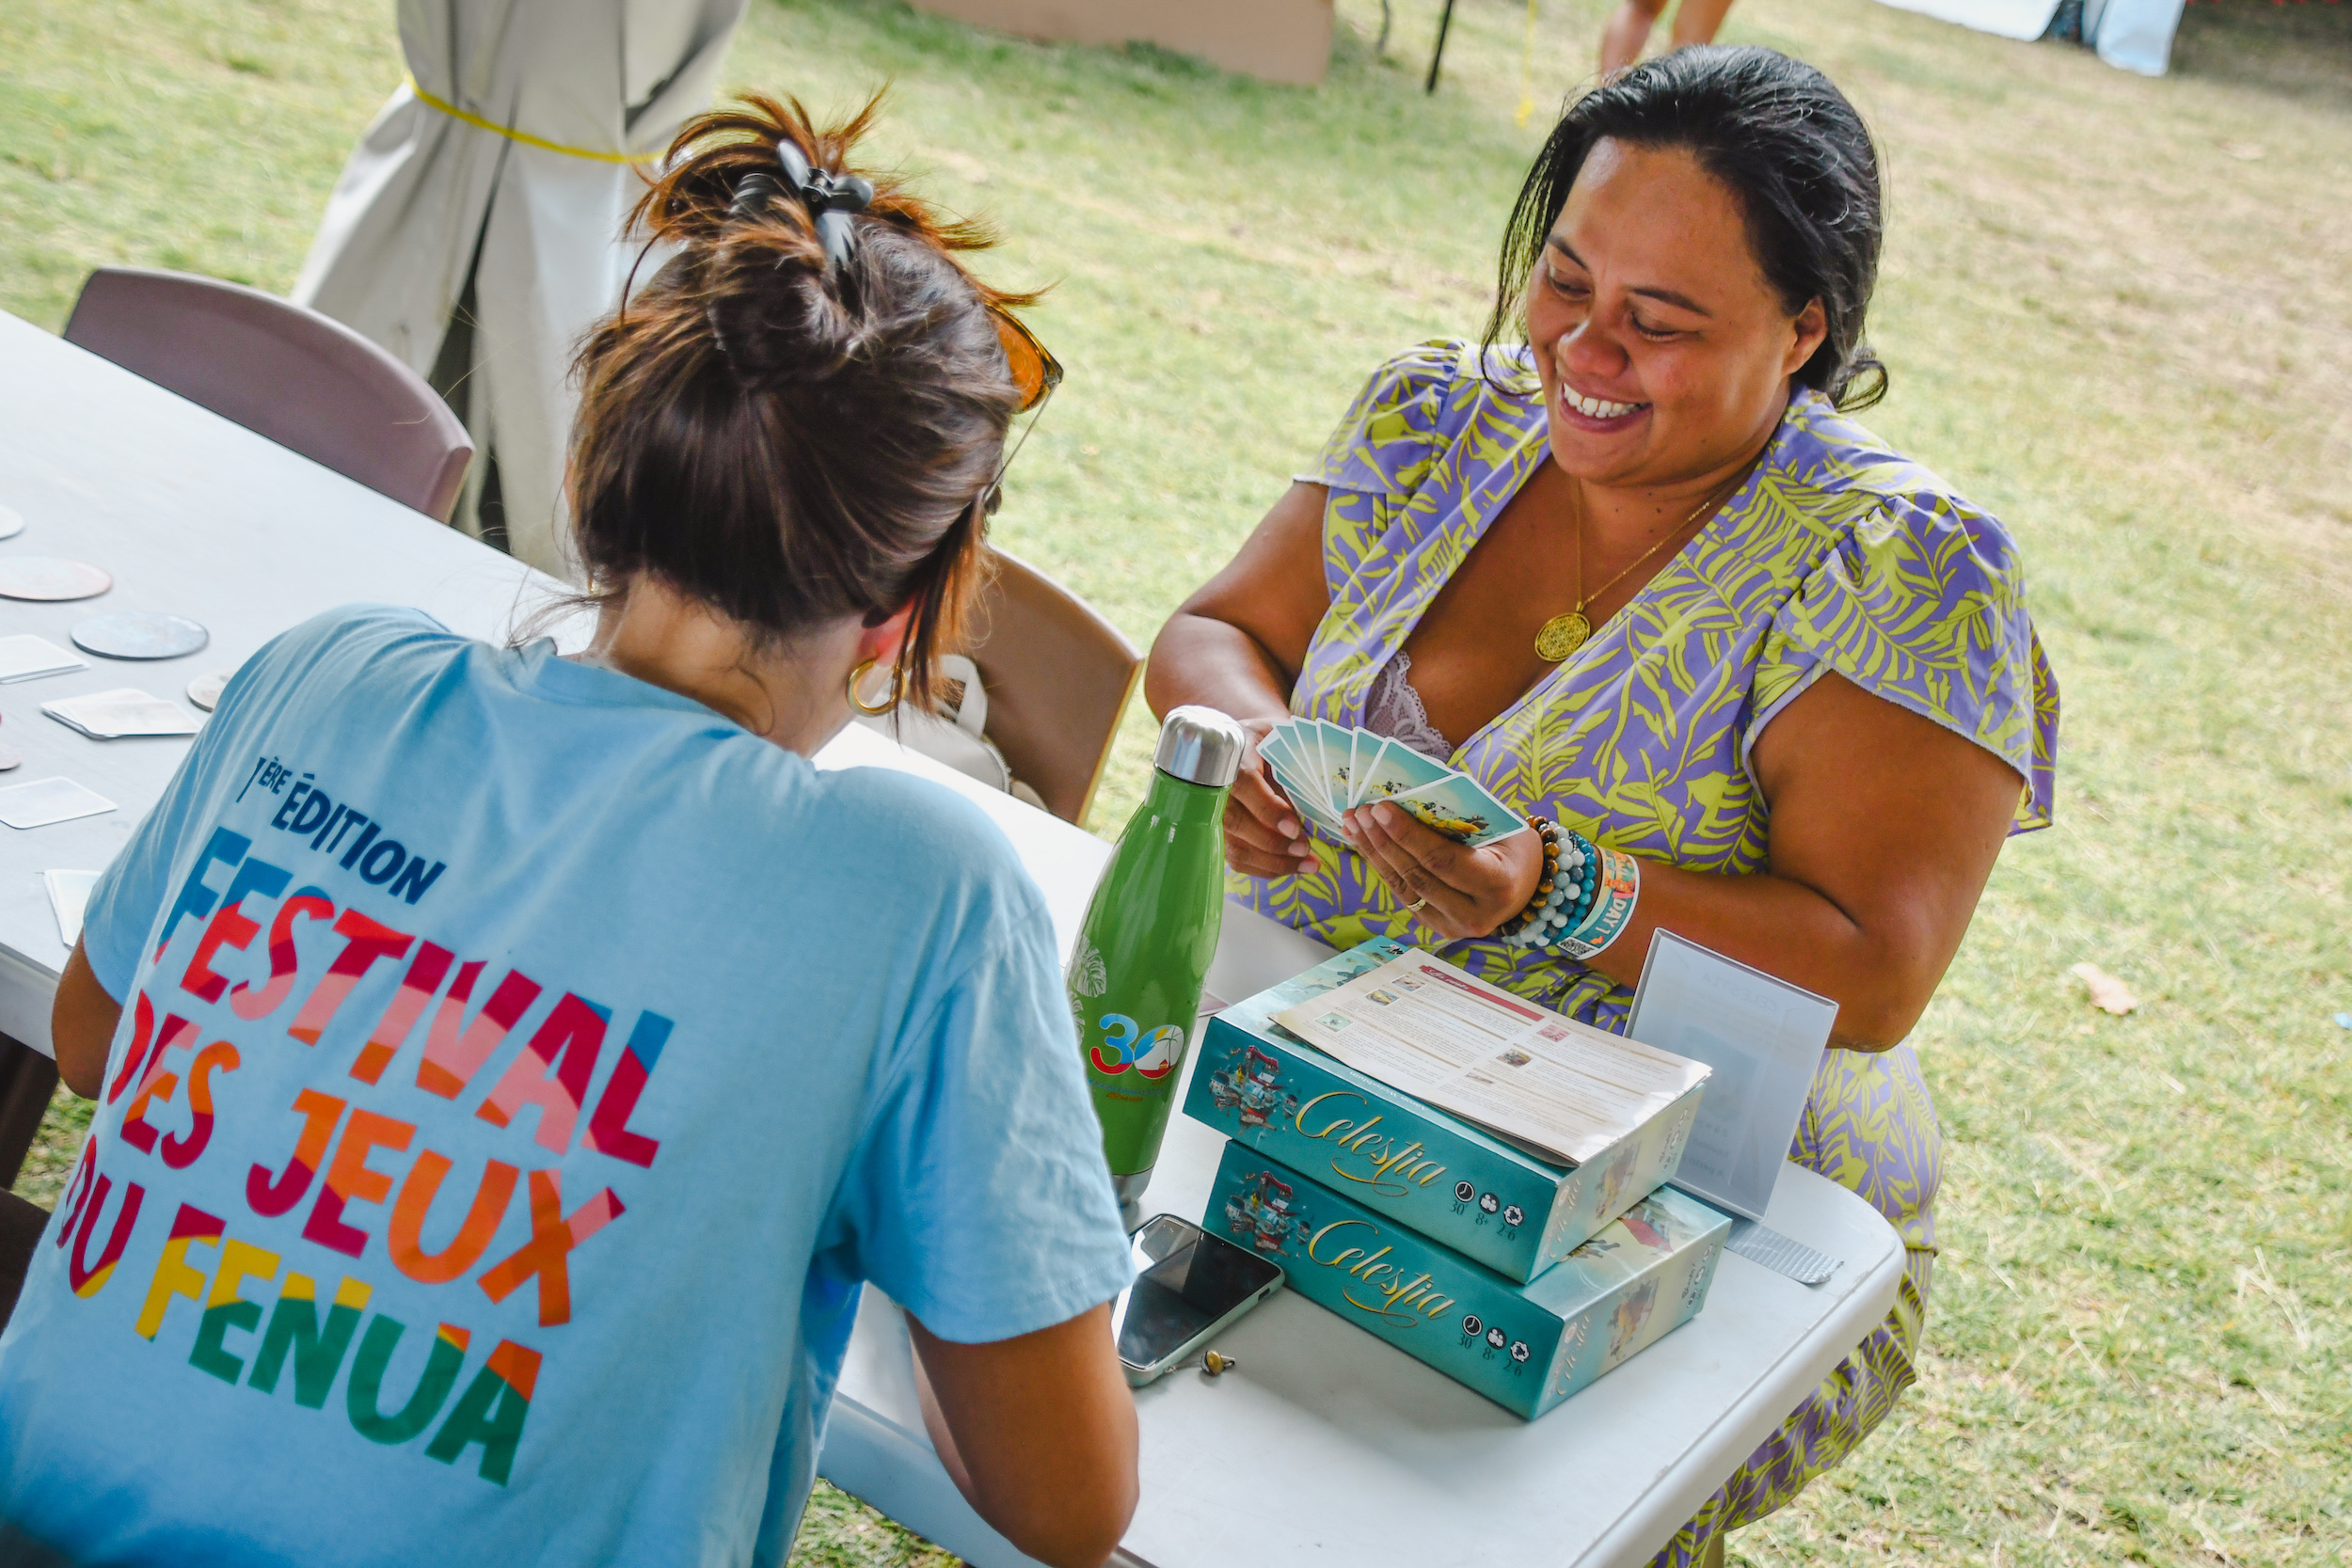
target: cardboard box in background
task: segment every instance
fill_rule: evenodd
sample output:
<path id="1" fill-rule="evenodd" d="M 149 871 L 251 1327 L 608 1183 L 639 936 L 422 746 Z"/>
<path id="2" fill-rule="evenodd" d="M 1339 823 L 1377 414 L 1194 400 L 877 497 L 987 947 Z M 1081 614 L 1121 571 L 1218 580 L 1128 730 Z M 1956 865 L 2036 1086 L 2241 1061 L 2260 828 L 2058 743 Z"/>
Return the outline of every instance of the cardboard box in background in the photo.
<path id="1" fill-rule="evenodd" d="M 1209 1020 L 1183 1110 L 1195 1119 L 1345 1192 L 1367 1208 L 1404 1224 L 1517 1282 L 1535 1278 L 1676 1173 L 1704 1090 L 1694 1089 L 1591 1161 L 1575 1167 L 1549 1164 L 1450 1114 L 1350 1069 L 1271 1022 L 1272 1015 L 1343 985 L 1407 950 L 1384 937 L 1361 944 L 1277 987 L 1224 1008 Z"/>
<path id="2" fill-rule="evenodd" d="M 1220 67 L 1284 85 L 1320 84 L 1327 68 L 1334 17 L 1332 0 L 1184 0 L 1179 5 L 1158 0 L 912 0 L 917 8 L 970 24 L 1046 41 L 1107 44 L 1139 41 L 1202 57 Z"/>
<path id="3" fill-rule="evenodd" d="M 1732 1222 L 1672 1188 L 1661 1188 L 1529 1285 L 1516 1283 L 1445 1249 L 1247 1146 L 1228 1142 L 1201 1225 L 1281 1263 L 1292 1290 L 1525 1418 L 1539 1416 L 1700 1311 Z"/>

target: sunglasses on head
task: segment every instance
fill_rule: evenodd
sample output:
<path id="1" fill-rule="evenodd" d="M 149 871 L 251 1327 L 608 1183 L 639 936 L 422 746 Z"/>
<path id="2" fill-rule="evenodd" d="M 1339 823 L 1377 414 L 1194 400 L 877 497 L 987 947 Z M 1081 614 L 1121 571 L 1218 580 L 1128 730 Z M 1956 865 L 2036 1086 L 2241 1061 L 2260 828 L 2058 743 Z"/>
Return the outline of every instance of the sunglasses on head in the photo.
<path id="1" fill-rule="evenodd" d="M 1023 324 L 1007 310 L 996 307 L 992 311 L 1011 376 L 1021 398 L 1015 414 L 1030 416 L 1012 438 L 984 493 L 985 513 L 993 515 L 1002 502 L 1002 480 L 1047 402 L 1063 378 L 1063 368 Z"/>

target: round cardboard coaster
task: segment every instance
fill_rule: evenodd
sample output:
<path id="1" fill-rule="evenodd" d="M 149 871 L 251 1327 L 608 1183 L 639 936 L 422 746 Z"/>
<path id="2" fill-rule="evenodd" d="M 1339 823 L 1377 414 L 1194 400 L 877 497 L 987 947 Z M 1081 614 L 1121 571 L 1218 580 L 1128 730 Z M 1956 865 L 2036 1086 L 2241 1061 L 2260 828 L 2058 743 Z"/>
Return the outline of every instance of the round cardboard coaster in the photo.
<path id="1" fill-rule="evenodd" d="M 234 672 L 228 670 L 217 670 L 197 676 L 189 682 L 186 690 L 189 701 L 199 709 L 208 712 L 214 711 L 225 686 Z"/>
<path id="2" fill-rule="evenodd" d="M 22 532 L 26 525 L 23 515 L 8 506 L 0 506 L 0 539 L 11 538 Z"/>
<path id="3" fill-rule="evenodd" d="M 146 611 L 116 611 L 93 616 L 75 625 L 70 633 L 74 643 L 87 652 L 108 657 L 141 660 L 172 658 L 196 652 L 205 646 L 210 638 L 205 626 L 186 617 Z"/>
<path id="4" fill-rule="evenodd" d="M 105 592 L 113 585 L 111 576 L 98 567 L 77 561 L 41 556 L 0 557 L 0 597 L 36 601 L 66 601 L 91 597 Z"/>

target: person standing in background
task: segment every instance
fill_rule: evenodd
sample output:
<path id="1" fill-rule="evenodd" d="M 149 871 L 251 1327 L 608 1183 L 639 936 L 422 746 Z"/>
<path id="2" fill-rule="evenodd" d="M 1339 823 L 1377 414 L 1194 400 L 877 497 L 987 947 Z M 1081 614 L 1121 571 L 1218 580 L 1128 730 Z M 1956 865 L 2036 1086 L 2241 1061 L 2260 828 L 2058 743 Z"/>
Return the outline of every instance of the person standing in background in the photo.
<path id="1" fill-rule="evenodd" d="M 1603 81 L 1640 61 L 1654 27 L 1666 8 L 1666 0 L 1622 0 L 1604 28 L 1600 47 L 1599 72 Z M 1713 42 L 1733 0 L 1680 0 L 1671 29 L 1671 49 Z"/>
<path id="2" fill-rule="evenodd" d="M 620 229 L 687 119 L 708 106 L 748 0 L 399 0 L 375 11 L 395 13 L 405 74 L 352 150 L 289 297 L 367 336 L 429 381 L 469 430 L 476 453 L 452 519 L 454 526 L 575 585 L 585 583 L 583 564 L 570 555 L 564 464 L 577 400 L 568 373 L 577 341 L 622 301 L 635 256 Z"/>

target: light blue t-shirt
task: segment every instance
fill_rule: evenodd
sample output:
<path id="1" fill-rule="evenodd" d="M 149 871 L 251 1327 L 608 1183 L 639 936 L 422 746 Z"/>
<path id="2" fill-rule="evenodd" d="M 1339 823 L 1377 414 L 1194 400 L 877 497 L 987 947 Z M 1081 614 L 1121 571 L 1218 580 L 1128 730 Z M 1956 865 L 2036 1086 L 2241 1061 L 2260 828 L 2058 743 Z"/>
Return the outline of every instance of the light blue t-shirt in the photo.
<path id="1" fill-rule="evenodd" d="M 275 641 L 238 673 L 172 784 L 91 895 L 84 937 L 97 979 L 125 1005 L 88 1139 L 0 1345 L 0 1522 L 78 1560 L 167 1563 L 782 1563 L 804 1503 L 862 1280 L 871 1280 L 950 1341 L 999 1340 L 1062 1322 L 1115 1295 L 1130 1271 L 1041 900 L 998 832 L 950 791 L 889 770 L 820 771 L 686 699 L 606 670 L 460 639 L 415 611 L 368 608 L 325 615 Z"/>

